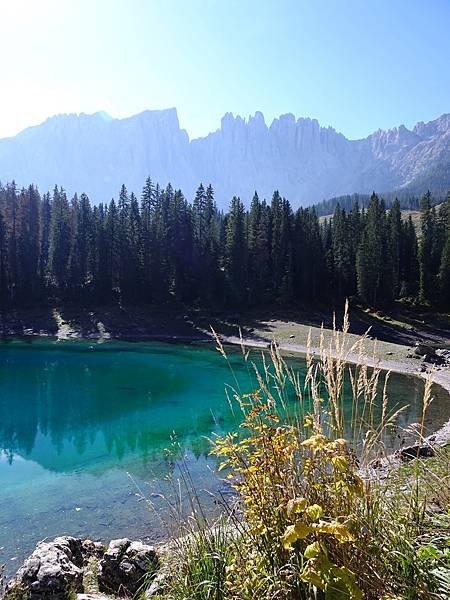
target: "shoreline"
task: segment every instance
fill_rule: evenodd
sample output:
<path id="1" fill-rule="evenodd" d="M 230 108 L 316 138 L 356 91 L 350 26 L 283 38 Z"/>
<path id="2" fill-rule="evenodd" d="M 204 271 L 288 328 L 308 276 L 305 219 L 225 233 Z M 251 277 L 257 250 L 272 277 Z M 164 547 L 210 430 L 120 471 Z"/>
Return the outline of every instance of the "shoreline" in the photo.
<path id="1" fill-rule="evenodd" d="M 186 309 L 155 306 L 151 308 L 111 306 L 88 309 L 48 307 L 41 309 L 14 311 L 2 314 L 0 335 L 5 339 L 19 338 L 24 340 L 52 338 L 63 341 L 89 340 L 100 344 L 110 341 L 215 344 L 210 328 L 212 326 L 222 342 L 237 347 L 243 343 L 247 348 L 266 349 L 275 341 L 283 355 L 305 357 L 308 349 L 306 344 L 298 343 L 296 339 L 306 340 L 311 333 L 310 351 L 318 356 L 320 339 L 323 334 L 326 348 L 332 332 L 332 321 L 324 313 L 286 310 L 277 316 L 275 312 L 236 314 L 207 313 Z M 420 359 L 414 352 L 414 344 L 427 342 L 449 350 L 450 328 L 440 320 L 430 323 L 417 314 L 367 315 L 367 311 L 350 311 L 351 330 L 347 335 L 350 345 L 369 330 L 372 335 L 367 337 L 367 365 L 403 375 L 417 377 L 425 381 L 431 370 L 431 365 Z M 450 350 L 447 351 L 447 364 L 436 368 L 432 375 L 433 383 L 441 387 L 450 397 Z M 444 443 L 450 442 L 450 407 L 449 403 L 448 421 L 431 435 Z M 346 354 L 346 361 L 351 364 L 358 363 L 358 354 Z"/>
<path id="2" fill-rule="evenodd" d="M 205 328 L 198 328 L 195 335 L 174 335 L 148 332 L 143 335 L 124 335 L 120 332 L 111 333 L 107 332 L 99 333 L 83 334 L 79 331 L 62 327 L 57 333 L 53 332 L 23 332 L 22 336 L 12 333 L 2 336 L 7 339 L 20 339 L 24 340 L 52 339 L 64 341 L 88 341 L 100 343 L 127 341 L 134 342 L 161 342 L 179 344 L 208 344 L 214 350 L 215 340 L 211 333 Z M 418 358 L 389 360 L 385 358 L 378 358 L 374 356 L 367 359 L 367 365 L 371 367 L 377 366 L 383 370 L 407 376 L 418 377 L 422 380 L 426 379 L 429 370 L 423 370 L 426 364 Z M 223 345 L 239 349 L 243 341 L 246 349 L 267 350 L 272 340 L 255 335 L 245 335 L 241 338 L 234 335 L 218 334 Z M 444 447 L 450 443 L 450 411 L 445 411 L 445 417 L 447 421 L 435 430 L 432 422 L 429 430 L 433 432 L 421 441 L 421 446 L 430 445 L 436 447 Z M 379 480 L 383 479 L 403 462 L 398 456 L 392 454 L 377 466 L 372 468 L 365 476 Z M 277 343 L 283 356 L 299 357 L 305 357 L 308 350 L 307 345 L 283 339 Z M 450 397 L 450 366 L 435 371 L 433 375 L 433 382 L 443 388 Z M 357 354 L 348 354 L 345 361 L 350 364 L 357 363 Z M 319 355 L 319 347 L 314 345 L 309 349 L 315 355 Z M 368 338 L 368 345 L 376 347 L 379 342 Z M 403 345 L 403 351 L 411 350 L 410 346 Z M 172 332 L 177 330 L 175 322 Z"/>
<path id="3" fill-rule="evenodd" d="M 401 361 L 375 359 L 367 357 L 366 362 L 369 367 L 377 367 L 384 371 L 396 373 L 401 375 L 417 377 L 426 381 L 431 372 L 433 383 L 441 387 L 450 395 L 450 367 L 442 368 L 433 372 L 429 369 L 414 368 L 414 366 L 405 360 Z M 435 431 L 421 441 L 423 445 L 431 444 L 439 446 L 444 446 L 450 443 L 450 412 L 447 421 Z M 221 342 L 235 346 L 239 346 L 243 345 L 249 348 L 255 348 L 266 349 L 268 344 L 258 339 L 246 338 L 240 338 L 233 336 L 221 336 Z M 302 357 L 306 357 L 308 350 L 307 346 L 301 344 L 281 343 L 277 343 L 282 354 L 294 355 Z M 357 364 L 358 358 L 356 354 L 347 354 L 345 363 L 350 364 Z M 319 347 L 310 347 L 310 352 L 317 357 L 320 353 Z"/>
<path id="4" fill-rule="evenodd" d="M 425 380 L 430 372 L 430 368 L 424 370 L 405 360 L 397 360 L 375 359 L 368 357 L 366 361 L 369 367 L 373 367 L 377 366 L 384 371 L 394 372 L 400 374 L 420 377 Z M 433 382 L 445 389 L 450 395 L 450 367 L 444 367 L 437 370 L 433 373 Z M 306 345 L 281 342 L 274 340 L 278 345 L 282 353 L 290 353 L 304 357 L 307 355 L 308 349 Z M 271 344 L 261 340 L 248 338 L 242 338 L 245 347 L 266 349 Z M 241 345 L 241 339 L 234 336 L 221 336 L 221 340 L 227 344 L 234 345 Z M 346 363 L 355 364 L 359 361 L 356 354 L 346 356 Z M 320 351 L 319 347 L 311 347 L 310 350 L 313 355 L 319 355 Z M 410 348 L 406 345 L 405 348 Z"/>
<path id="5" fill-rule="evenodd" d="M 58 331 L 54 332 L 44 331 L 24 331 L 22 335 L 11 333 L 2 334 L 3 339 L 54 339 L 60 341 L 77 341 L 82 340 L 103 343 L 110 341 L 137 342 L 156 342 L 180 344 L 215 344 L 214 337 L 208 330 L 197 328 L 195 334 L 168 334 L 143 332 L 135 333 L 129 335 L 117 332 L 113 334 L 100 327 L 97 332 L 81 332 L 69 327 L 58 319 Z M 369 367 L 377 367 L 384 371 L 407 376 L 417 377 L 425 381 L 431 372 L 433 384 L 438 385 L 450 395 L 450 366 L 441 367 L 434 370 L 417 358 L 412 359 L 400 358 L 394 360 L 375 358 L 367 356 L 365 361 Z M 248 335 L 241 338 L 234 335 L 218 334 L 222 343 L 235 347 L 239 347 L 243 344 L 246 348 L 264 350 L 269 348 L 272 341 L 277 343 L 282 355 L 305 358 L 308 351 L 307 345 L 274 339 L 262 339 L 256 336 Z M 447 421 L 423 440 L 424 444 L 431 443 L 441 446 L 450 443 L 450 411 Z M 346 363 L 351 364 L 357 364 L 358 360 L 357 353 L 346 354 Z M 317 357 L 320 353 L 320 348 L 316 346 L 310 346 L 309 351 Z M 411 350 L 410 346 L 399 344 L 404 351 Z M 375 345 L 380 342 L 376 340 L 369 339 Z M 329 333 L 330 329 L 324 330 Z"/>

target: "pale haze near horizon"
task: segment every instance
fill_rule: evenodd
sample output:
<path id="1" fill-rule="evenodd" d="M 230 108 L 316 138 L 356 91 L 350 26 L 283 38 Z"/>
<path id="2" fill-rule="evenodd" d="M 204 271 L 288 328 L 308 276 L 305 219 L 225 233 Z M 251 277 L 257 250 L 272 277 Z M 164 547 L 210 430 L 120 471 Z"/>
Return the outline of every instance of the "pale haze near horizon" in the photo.
<path id="1" fill-rule="evenodd" d="M 181 126 L 194 138 L 219 128 L 221 116 L 228 111 L 245 116 L 262 110 L 268 122 L 285 112 L 318 119 L 323 126 L 331 125 L 351 139 L 364 137 L 376 129 L 430 120 L 450 110 L 450 3 L 446 0 L 410 0 L 366 2 L 354 0 L 293 1 L 145 0 L 30 0 L 0 1 L 1 36 L 0 41 L 2 96 L 0 115 L 0 137 L 12 135 L 57 113 L 107 111 L 111 116 L 122 118 L 147 109 L 177 108 Z"/>

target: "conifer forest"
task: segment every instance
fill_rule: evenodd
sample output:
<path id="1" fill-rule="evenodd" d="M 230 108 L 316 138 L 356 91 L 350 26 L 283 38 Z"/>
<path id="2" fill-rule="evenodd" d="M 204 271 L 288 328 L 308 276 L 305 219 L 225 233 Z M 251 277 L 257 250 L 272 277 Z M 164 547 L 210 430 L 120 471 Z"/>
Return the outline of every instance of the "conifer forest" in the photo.
<path id="1" fill-rule="evenodd" d="M 356 200 L 350 208 L 335 207 L 334 214 L 319 218 L 315 207 L 294 209 L 276 190 L 270 201 L 261 200 L 256 192 L 248 210 L 238 197 L 233 197 L 226 214 L 216 208 L 212 186 L 199 186 L 192 202 L 169 184 L 164 189 L 148 178 L 139 197 L 122 186 L 118 198 L 104 204 L 92 205 L 85 193 L 69 199 L 63 188 L 55 187 L 52 193 L 40 194 L 34 185 L 19 190 L 13 182 L 0 187 L 0 296 L 1 308 L 68 302 L 86 304 L 178 302 L 204 307 L 281 305 L 309 306 L 356 296 L 365 305 L 377 307 L 400 300 L 449 308 L 450 304 L 450 197 L 437 205 L 429 192 L 420 199 L 420 218 L 414 222 L 412 216 L 402 213 L 399 200 L 393 200 L 387 210 L 382 198 L 374 193 L 363 208 Z"/>

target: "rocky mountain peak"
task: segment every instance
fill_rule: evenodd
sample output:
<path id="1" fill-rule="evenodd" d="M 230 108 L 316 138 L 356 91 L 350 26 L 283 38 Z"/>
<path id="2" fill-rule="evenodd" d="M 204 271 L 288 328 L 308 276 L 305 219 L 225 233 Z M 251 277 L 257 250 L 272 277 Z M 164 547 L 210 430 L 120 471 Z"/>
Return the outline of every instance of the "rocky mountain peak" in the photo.
<path id="1" fill-rule="evenodd" d="M 249 202 L 256 188 L 261 197 L 270 198 L 275 188 L 296 206 L 308 204 L 333 196 L 356 192 L 369 193 L 374 189 L 382 192 L 416 184 L 422 189 L 432 185 L 446 186 L 445 172 L 450 162 L 450 113 L 428 123 L 419 122 L 411 131 L 403 125 L 389 130 L 379 130 L 362 140 L 349 140 L 331 127 L 321 127 L 317 119 L 297 118 L 291 113 L 282 114 L 267 126 L 263 113 L 259 111 L 245 119 L 229 112 L 222 117 L 219 129 L 205 137 L 191 140 L 185 130 L 181 129 L 176 108 L 162 110 L 147 110 L 127 118 L 115 119 L 104 113 L 58 115 L 13 137 L 0 140 L 0 181 L 16 180 L 19 186 L 35 182 L 43 192 L 57 184 L 64 186 L 70 194 L 86 192 L 94 202 L 108 201 L 115 196 L 123 182 L 138 195 L 147 175 L 164 185 L 170 181 L 192 198 L 200 181 L 213 184 L 219 206 L 226 207 L 234 194 Z"/>

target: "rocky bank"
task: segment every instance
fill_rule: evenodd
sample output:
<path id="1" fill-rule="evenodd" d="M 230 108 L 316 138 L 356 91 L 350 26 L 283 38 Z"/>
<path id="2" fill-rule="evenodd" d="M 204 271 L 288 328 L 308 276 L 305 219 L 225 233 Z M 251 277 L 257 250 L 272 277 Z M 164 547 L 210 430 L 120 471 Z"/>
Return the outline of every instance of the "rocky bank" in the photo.
<path id="1" fill-rule="evenodd" d="M 65 535 L 49 542 L 45 541 L 39 543 L 33 553 L 25 561 L 11 581 L 7 585 L 2 596 L 2 600 L 107 600 L 111 598 L 131 598 L 142 593 L 142 598 L 151 598 L 157 592 L 160 561 L 160 554 L 155 547 L 126 539 L 112 540 L 107 547 L 102 544 Z"/>

